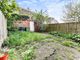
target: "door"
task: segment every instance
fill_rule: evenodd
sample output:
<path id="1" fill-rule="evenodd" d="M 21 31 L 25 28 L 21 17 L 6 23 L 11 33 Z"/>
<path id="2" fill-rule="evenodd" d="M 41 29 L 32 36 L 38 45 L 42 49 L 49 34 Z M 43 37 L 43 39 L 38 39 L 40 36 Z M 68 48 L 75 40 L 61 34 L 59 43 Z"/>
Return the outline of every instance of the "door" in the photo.
<path id="1" fill-rule="evenodd" d="M 30 21 L 30 31 L 33 32 L 35 31 L 34 22 L 32 21 Z"/>

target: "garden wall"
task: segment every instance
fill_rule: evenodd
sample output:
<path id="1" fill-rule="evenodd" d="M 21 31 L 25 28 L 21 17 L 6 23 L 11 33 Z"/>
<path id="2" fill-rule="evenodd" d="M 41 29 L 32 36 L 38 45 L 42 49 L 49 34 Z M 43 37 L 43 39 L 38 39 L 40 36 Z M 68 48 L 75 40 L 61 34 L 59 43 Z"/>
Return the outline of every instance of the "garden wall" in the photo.
<path id="1" fill-rule="evenodd" d="M 5 18 L 1 11 L 0 12 L 0 48 L 1 46 L 1 45 L 6 38 L 7 36 L 7 23 Z"/>
<path id="2" fill-rule="evenodd" d="M 48 24 L 47 29 L 45 30 L 50 31 L 56 31 L 68 33 L 80 33 L 80 22 L 73 22 L 71 23 L 66 23 L 54 24 Z"/>

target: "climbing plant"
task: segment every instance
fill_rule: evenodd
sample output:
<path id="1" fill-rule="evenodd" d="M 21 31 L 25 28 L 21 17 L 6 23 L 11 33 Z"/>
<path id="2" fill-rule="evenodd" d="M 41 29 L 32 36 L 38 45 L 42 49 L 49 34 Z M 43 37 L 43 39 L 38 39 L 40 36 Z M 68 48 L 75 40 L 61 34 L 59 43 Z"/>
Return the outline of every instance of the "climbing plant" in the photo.
<path id="1" fill-rule="evenodd" d="M 15 0 L 1 0 L 0 3 L 0 9 L 7 19 L 8 18 L 9 18 L 13 12 L 19 11 L 18 10 L 18 6 Z"/>
<path id="2" fill-rule="evenodd" d="M 12 21 L 15 20 L 16 15 L 14 18 L 12 15 L 12 13 L 18 12 L 18 6 L 15 0 L 0 0 L 0 9 L 4 15 L 7 20 L 7 22 L 8 26 L 7 24 L 9 30 L 12 26 Z"/>

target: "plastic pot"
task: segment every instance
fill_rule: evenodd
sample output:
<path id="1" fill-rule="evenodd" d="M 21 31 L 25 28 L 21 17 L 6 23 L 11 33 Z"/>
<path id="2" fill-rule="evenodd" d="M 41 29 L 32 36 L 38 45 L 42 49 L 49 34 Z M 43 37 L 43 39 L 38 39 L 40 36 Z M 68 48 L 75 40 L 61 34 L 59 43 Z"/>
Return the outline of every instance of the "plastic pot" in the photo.
<path id="1" fill-rule="evenodd" d="M 5 54 L 1 57 L 0 56 L 0 60 L 8 60 L 9 55 L 7 53 L 3 53 Z"/>

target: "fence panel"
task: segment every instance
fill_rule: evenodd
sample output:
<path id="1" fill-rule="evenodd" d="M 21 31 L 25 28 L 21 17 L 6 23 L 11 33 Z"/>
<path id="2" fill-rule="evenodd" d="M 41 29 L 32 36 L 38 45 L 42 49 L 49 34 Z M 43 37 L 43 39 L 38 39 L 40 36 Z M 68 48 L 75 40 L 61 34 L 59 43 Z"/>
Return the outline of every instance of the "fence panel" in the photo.
<path id="1" fill-rule="evenodd" d="M 73 22 L 71 23 L 66 23 L 54 24 L 48 24 L 47 31 L 56 31 L 68 33 L 80 33 L 80 22 Z"/>

